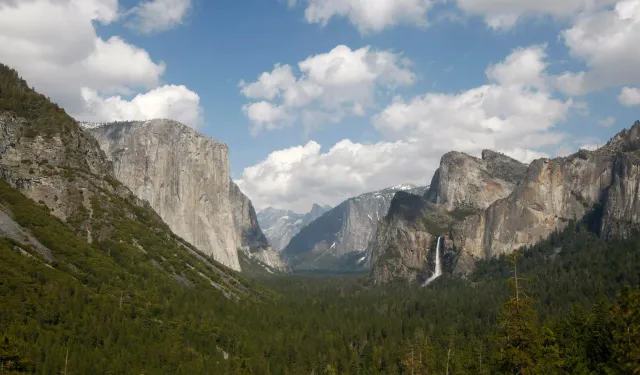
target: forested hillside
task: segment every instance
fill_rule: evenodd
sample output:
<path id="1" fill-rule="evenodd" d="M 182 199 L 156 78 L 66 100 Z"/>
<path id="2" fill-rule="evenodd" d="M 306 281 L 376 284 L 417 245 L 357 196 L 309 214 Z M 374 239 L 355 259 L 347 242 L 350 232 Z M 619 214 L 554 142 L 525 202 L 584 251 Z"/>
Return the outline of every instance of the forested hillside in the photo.
<path id="1" fill-rule="evenodd" d="M 80 279 L 15 251 L 16 242 L 5 239 L 1 241 L 0 326 L 5 337 L 0 354 L 5 367 L 46 374 L 63 371 L 68 349 L 68 373 L 225 374 L 405 374 L 445 373 L 448 366 L 450 374 L 518 373 L 509 366 L 534 366 L 533 373 L 594 373 L 633 374 L 640 364 L 638 356 L 640 320 L 639 291 L 616 298 L 626 285 L 638 286 L 640 265 L 640 237 L 603 242 L 578 224 L 525 251 L 518 261 L 520 293 L 533 299 L 531 316 L 523 321 L 509 318 L 514 310 L 506 280 L 514 275 L 508 257 L 481 262 L 469 280 L 443 277 L 426 290 L 402 284 L 371 288 L 364 278 L 287 276 L 263 281 L 278 294 L 259 303 L 225 301 L 206 288 L 184 288 L 168 278 L 130 275 L 103 252 L 78 243 L 63 225 L 4 186 L 2 193 L 4 207 L 34 210 L 41 223 L 30 223 L 18 215 L 22 224 L 54 229 L 69 247 L 65 256 L 76 257 L 80 268 L 83 256 L 91 273 Z M 508 329 L 527 329 L 522 346 L 506 339 Z"/>

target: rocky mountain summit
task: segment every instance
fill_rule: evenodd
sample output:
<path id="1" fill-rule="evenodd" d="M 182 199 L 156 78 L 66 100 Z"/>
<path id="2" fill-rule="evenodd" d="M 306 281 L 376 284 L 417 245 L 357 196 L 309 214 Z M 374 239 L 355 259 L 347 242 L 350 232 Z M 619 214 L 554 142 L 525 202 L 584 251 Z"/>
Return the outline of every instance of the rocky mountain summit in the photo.
<path id="1" fill-rule="evenodd" d="M 227 145 L 201 134 L 183 124 L 171 120 L 158 119 L 142 122 L 118 122 L 85 128 L 94 137 L 113 165 L 115 177 L 134 192 L 138 198 L 147 201 L 174 232 L 184 238 L 207 255 L 235 270 L 241 269 L 238 253 L 240 249 L 258 248 L 262 251 L 272 251 L 259 226 L 254 208 L 250 201 L 231 180 Z M 275 268 L 286 268 L 284 262 Z M 265 258 L 274 259 L 270 254 Z"/>
<path id="2" fill-rule="evenodd" d="M 399 193 L 394 198 L 388 213 L 378 226 L 378 230 L 372 243 L 371 276 L 375 283 L 385 283 L 395 279 L 403 279 L 412 282 L 421 282 L 433 273 L 433 255 L 438 236 L 444 237 L 442 259 L 446 272 L 464 274 L 472 270 L 476 260 L 510 252 L 548 237 L 552 231 L 563 229 L 571 219 L 588 221 L 592 230 L 605 238 L 618 235 L 627 236 L 640 222 L 639 194 L 640 190 L 640 122 L 636 122 L 631 129 L 622 131 L 603 147 L 594 151 L 581 150 L 567 157 L 534 160 L 528 167 L 510 158 L 492 151 L 483 151 L 481 160 L 455 151 L 442 156 L 440 168 L 435 172 L 430 189 L 422 198 Z"/>
<path id="3" fill-rule="evenodd" d="M 294 270 L 329 270 L 363 268 L 367 267 L 368 250 L 370 241 L 376 229 L 379 219 L 385 216 L 395 193 L 399 191 L 408 191 L 424 193 L 427 187 L 418 187 L 408 184 L 404 184 L 378 191 L 364 194 L 348 199 L 324 214 L 312 222 L 291 239 L 288 245 L 283 251 L 283 255 L 288 261 Z"/>
<path id="4" fill-rule="evenodd" d="M 326 205 L 313 204 L 312 208 L 308 213 L 304 214 L 296 213 L 290 210 L 278 209 L 269 207 L 257 213 L 257 219 L 270 245 L 274 248 L 279 251 L 283 250 L 288 244 L 292 237 L 296 235 L 301 229 L 332 208 Z"/>

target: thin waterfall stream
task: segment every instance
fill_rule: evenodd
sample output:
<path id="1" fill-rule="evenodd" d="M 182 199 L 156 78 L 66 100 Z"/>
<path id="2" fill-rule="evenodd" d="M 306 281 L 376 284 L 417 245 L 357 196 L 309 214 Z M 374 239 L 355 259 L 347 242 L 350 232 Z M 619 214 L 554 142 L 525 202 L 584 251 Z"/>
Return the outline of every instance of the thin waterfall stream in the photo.
<path id="1" fill-rule="evenodd" d="M 423 287 L 428 285 L 440 276 L 442 275 L 442 268 L 440 256 L 440 244 L 442 237 L 438 237 L 436 247 L 435 263 L 434 272 L 431 277 L 430 277 L 423 283 Z"/>

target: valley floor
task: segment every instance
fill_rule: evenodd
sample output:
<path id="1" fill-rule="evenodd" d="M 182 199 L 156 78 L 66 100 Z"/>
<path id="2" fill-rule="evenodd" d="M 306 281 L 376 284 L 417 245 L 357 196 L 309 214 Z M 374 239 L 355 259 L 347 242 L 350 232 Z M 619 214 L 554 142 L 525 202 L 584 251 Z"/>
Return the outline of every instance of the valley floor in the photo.
<path id="1" fill-rule="evenodd" d="M 215 295 L 195 289 L 187 291 L 168 283 L 161 294 L 132 289 L 122 290 L 127 297 L 122 303 L 116 290 L 108 291 L 99 285 L 87 285 L 12 250 L 12 241 L 0 240 L 2 279 L 0 286 L 0 327 L 5 339 L 0 340 L 0 362 L 14 373 L 58 374 L 64 369 L 67 349 L 69 373 L 104 374 L 416 374 L 446 373 L 455 374 L 516 373 L 525 368 L 527 373 L 635 374 L 640 368 L 640 291 L 626 291 L 625 285 L 638 287 L 640 270 L 640 237 L 604 242 L 576 225 L 523 252 L 517 262 L 520 275 L 520 295 L 531 296 L 514 302 L 514 292 L 505 281 L 513 276 L 508 257 L 481 262 L 468 281 L 444 276 L 425 289 L 401 284 L 373 288 L 363 276 L 292 275 L 252 281 L 276 292 L 261 302 L 226 302 Z"/>

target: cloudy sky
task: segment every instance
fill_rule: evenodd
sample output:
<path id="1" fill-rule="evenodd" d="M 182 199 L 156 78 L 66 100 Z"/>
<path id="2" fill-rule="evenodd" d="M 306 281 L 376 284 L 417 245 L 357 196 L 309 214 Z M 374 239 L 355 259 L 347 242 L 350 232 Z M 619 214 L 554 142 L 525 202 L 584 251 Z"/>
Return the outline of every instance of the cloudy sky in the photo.
<path id="1" fill-rule="evenodd" d="M 334 205 L 351 196 L 405 182 L 428 184 L 442 154 L 452 149 L 478 155 L 483 148 L 496 149 L 524 161 L 565 155 L 581 148 L 595 148 L 640 117 L 640 0 L 162 0 L 0 0 L 0 61 L 18 70 L 30 84 L 63 106 L 72 115 L 80 120 L 101 121 L 171 117 L 229 145 L 233 177 L 258 208 L 272 206 L 306 212 L 314 202 Z"/>

